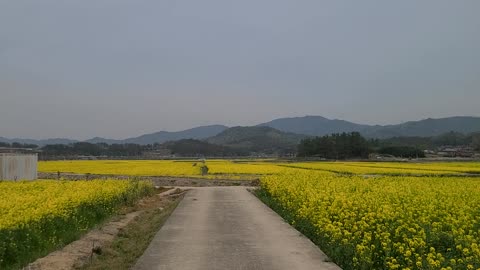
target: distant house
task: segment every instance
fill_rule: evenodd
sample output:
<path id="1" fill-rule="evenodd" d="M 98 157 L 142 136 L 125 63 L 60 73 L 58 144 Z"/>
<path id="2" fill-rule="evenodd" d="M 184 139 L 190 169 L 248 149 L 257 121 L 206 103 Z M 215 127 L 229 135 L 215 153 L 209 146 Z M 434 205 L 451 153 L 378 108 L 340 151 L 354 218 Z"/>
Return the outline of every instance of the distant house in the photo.
<path id="1" fill-rule="evenodd" d="M 149 151 L 145 151 L 141 154 L 143 158 L 156 159 L 168 158 L 175 157 L 175 155 L 173 155 L 171 150 L 165 148 L 159 149 Z"/>
<path id="2" fill-rule="evenodd" d="M 475 153 L 474 149 L 472 147 L 466 146 L 442 146 L 444 147 L 440 147 L 439 151 L 437 153 L 439 156 L 444 157 L 460 157 L 469 158 L 474 157 Z"/>
<path id="3" fill-rule="evenodd" d="M 2 148 L 0 148 L 0 181 L 7 180 L 33 180 L 37 179 L 37 166 L 38 158 L 37 153 L 34 153 L 28 149 Z"/>
<path id="4" fill-rule="evenodd" d="M 98 158 L 98 157 L 90 155 L 80 155 L 75 157 L 77 158 L 75 159 L 82 160 L 97 160 Z"/>

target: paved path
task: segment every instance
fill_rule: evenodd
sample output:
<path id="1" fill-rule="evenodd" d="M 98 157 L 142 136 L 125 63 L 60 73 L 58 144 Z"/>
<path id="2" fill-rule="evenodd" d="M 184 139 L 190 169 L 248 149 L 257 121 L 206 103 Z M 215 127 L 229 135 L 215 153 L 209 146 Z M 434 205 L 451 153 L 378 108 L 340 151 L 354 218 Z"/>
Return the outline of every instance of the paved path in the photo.
<path id="1" fill-rule="evenodd" d="M 190 190 L 155 237 L 150 245 L 134 268 L 139 270 L 148 269 L 200 269 L 210 270 L 241 269 L 252 270 L 263 269 L 267 270 L 298 269 L 306 270 L 311 269 L 340 269 L 335 264 L 327 262 L 327 257 L 309 240 L 285 222 L 276 214 L 243 187 L 204 187 Z"/>

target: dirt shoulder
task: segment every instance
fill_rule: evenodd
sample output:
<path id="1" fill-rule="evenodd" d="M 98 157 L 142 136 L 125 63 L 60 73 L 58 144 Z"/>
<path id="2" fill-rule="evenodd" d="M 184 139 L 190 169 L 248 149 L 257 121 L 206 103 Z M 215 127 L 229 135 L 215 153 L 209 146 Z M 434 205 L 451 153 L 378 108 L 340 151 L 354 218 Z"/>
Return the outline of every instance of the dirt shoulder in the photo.
<path id="1" fill-rule="evenodd" d="M 108 221 L 89 232 L 80 239 L 69 244 L 61 249 L 51 253 L 45 257 L 38 259 L 23 269 L 41 270 L 45 269 L 57 269 L 62 270 L 79 268 L 90 269 L 100 269 L 98 268 L 87 268 L 95 265 L 96 261 L 105 256 L 112 248 L 112 244 L 116 242 L 120 238 L 124 239 L 131 230 L 138 230 L 143 223 L 151 225 L 147 227 L 140 228 L 141 232 L 144 236 L 153 235 L 161 226 L 173 210 L 184 192 L 179 190 L 159 188 L 154 195 L 141 200 L 134 206 L 122 208 L 119 215 L 114 216 Z M 144 250 L 138 251 L 143 246 L 135 242 L 130 244 L 127 240 L 128 245 L 135 246 L 138 254 L 129 254 L 129 256 L 122 255 L 132 260 L 142 254 Z M 143 248 L 146 248 L 147 243 Z M 157 221 L 152 223 L 153 220 Z"/>
<path id="2" fill-rule="evenodd" d="M 38 179 L 56 179 L 61 178 L 71 180 L 100 179 L 112 178 L 115 179 L 129 179 L 133 178 L 152 181 L 157 186 L 171 186 L 190 187 L 195 186 L 199 187 L 222 186 L 259 186 L 259 179 L 249 180 L 219 179 L 207 179 L 197 178 L 181 177 L 159 176 L 140 176 L 118 175 L 89 174 L 59 173 L 61 174 L 38 172 Z"/>

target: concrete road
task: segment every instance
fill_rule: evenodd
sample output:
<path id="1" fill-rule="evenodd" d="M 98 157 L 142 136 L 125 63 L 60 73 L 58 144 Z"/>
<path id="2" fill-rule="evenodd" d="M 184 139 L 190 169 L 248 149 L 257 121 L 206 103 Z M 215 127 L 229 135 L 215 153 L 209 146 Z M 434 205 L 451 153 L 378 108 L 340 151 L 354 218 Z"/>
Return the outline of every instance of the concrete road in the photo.
<path id="1" fill-rule="evenodd" d="M 207 270 L 246 269 L 250 270 L 263 269 L 267 270 L 298 269 L 341 269 L 329 261 L 326 255 L 308 239 L 302 235 L 288 224 L 243 187 L 204 187 L 190 190 L 155 237 L 144 254 L 135 265 L 134 269 L 173 269 L 180 270 L 203 269 Z"/>

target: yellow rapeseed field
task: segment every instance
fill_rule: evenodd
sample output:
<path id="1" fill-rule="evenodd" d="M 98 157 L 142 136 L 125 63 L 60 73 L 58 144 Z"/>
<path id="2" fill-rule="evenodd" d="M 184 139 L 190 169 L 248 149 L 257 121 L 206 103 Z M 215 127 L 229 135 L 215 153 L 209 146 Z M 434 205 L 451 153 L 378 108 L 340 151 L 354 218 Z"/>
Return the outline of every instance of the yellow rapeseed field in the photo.
<path id="1" fill-rule="evenodd" d="M 32 182 L 0 182 L 0 269 L 17 268 L 27 263 L 31 260 L 76 239 L 81 234 L 111 214 L 119 207 L 151 192 L 152 188 L 151 184 L 143 181 L 102 180 L 84 181 L 56 181 L 40 180 Z"/>
<path id="2" fill-rule="evenodd" d="M 295 168 L 334 172 L 344 174 L 350 174 L 371 175 L 375 174 L 384 175 L 409 175 L 413 176 L 426 175 L 452 175 L 470 173 L 480 173 L 480 163 L 476 162 L 423 163 L 365 162 L 294 162 L 290 163 L 280 162 L 273 162 L 269 160 L 218 160 L 212 159 L 205 162 L 209 169 L 207 176 L 201 174 L 200 166 L 204 163 L 200 160 L 107 160 L 85 161 L 45 161 L 39 162 L 39 172 L 66 172 L 84 174 L 88 173 L 95 174 L 141 176 L 177 176 L 211 178 L 232 178 L 241 179 L 245 176 L 252 175 L 268 175 L 282 173 L 285 168 Z"/>
<path id="3" fill-rule="evenodd" d="M 262 177 L 262 189 L 259 193 L 260 197 L 319 245 L 326 253 L 345 269 L 480 269 L 480 178 L 454 177 L 397 177 L 391 176 L 375 177 L 349 176 L 317 171 L 296 171 Z"/>
<path id="4" fill-rule="evenodd" d="M 170 160 L 154 160 L 50 161 L 39 163 L 39 171 L 141 176 L 168 176 L 245 179 L 261 178 L 262 188 L 259 192 L 260 197 L 315 242 L 339 264 L 346 269 L 480 269 L 480 178 L 453 176 L 463 174 L 480 172 L 480 162 L 424 163 L 364 162 L 291 162 L 268 160 L 245 160 Z M 21 256 L 31 250 L 37 255 L 71 240 L 113 211 L 118 205 L 149 188 L 140 182 L 102 181 L 86 182 L 41 181 L 29 183 L 0 183 L 0 269 L 7 265 L 21 265 L 30 259 Z M 204 165 L 208 166 L 208 175 L 202 175 L 200 167 Z"/>
<path id="5" fill-rule="evenodd" d="M 194 160 L 117 160 L 90 160 L 84 161 L 74 160 L 72 161 L 45 161 L 39 162 L 38 166 L 39 172 L 62 172 L 86 174 L 87 173 L 96 174 L 119 175 L 146 176 L 196 176 L 201 174 L 199 167 L 193 165 L 201 162 Z"/>
<path id="6" fill-rule="evenodd" d="M 420 163 L 378 162 L 345 162 L 344 164 L 349 166 L 367 168 L 397 169 L 403 169 L 407 171 L 421 171 L 425 173 L 430 172 L 434 174 L 451 173 L 480 173 L 480 162 L 438 162 Z"/>
<path id="7" fill-rule="evenodd" d="M 82 161 L 74 160 L 72 161 L 43 161 L 39 162 L 39 172 L 55 172 L 86 174 L 122 175 L 139 176 L 178 176 L 202 178 L 217 178 L 250 179 L 242 176 L 272 174 L 277 173 L 285 169 L 272 163 L 253 161 L 246 162 L 244 161 L 219 160 L 207 160 L 205 164 L 209 167 L 208 175 L 202 176 L 200 168 L 203 164 L 202 160 L 94 160 Z"/>
<path id="8" fill-rule="evenodd" d="M 283 166 L 319 170 L 347 174 L 359 174 L 370 175 L 374 174 L 395 175 L 410 175 L 414 176 L 421 175 L 450 175 L 470 173 L 480 173 L 480 163 L 467 162 L 435 163 L 405 163 L 381 162 L 377 163 L 371 162 L 297 162 L 293 163 L 283 164 Z"/>

